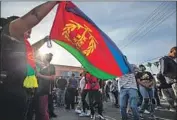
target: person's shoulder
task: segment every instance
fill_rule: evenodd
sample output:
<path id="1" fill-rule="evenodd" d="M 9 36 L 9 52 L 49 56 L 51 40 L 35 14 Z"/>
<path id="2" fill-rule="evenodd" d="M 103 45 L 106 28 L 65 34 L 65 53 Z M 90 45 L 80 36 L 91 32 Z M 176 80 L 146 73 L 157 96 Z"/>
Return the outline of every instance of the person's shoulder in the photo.
<path id="1" fill-rule="evenodd" d="M 6 25 L 2 27 L 0 32 L 1 38 L 1 40 L 0 40 L 3 45 L 3 43 L 6 44 L 11 44 L 13 39 L 13 42 L 17 41 L 12 37 L 10 35 L 9 28 L 9 24 L 6 24 Z"/>
<path id="2" fill-rule="evenodd" d="M 162 56 L 164 57 L 160 58 L 160 60 L 166 60 L 167 61 L 172 60 L 174 59 L 169 56 Z"/>
<path id="3" fill-rule="evenodd" d="M 166 55 L 159 58 L 160 59 L 164 59 L 170 57 Z"/>

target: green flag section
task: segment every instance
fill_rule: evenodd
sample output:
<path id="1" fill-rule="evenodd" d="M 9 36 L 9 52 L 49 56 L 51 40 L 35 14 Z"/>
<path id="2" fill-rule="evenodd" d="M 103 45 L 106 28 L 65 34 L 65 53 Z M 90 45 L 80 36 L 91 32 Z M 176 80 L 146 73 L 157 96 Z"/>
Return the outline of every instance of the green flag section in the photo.
<path id="1" fill-rule="evenodd" d="M 90 64 L 83 54 L 82 54 L 76 49 L 64 42 L 58 40 L 54 40 L 55 44 L 56 43 L 65 49 L 73 55 L 85 68 L 85 69 L 89 69 L 90 70 L 89 72 L 93 75 L 100 79 L 104 79 L 103 80 L 116 78 L 116 76 L 111 75 L 102 71 L 95 67 L 91 64 Z"/>
<path id="2" fill-rule="evenodd" d="M 24 87 L 27 88 L 37 88 L 38 87 L 37 78 L 36 78 L 34 69 L 28 64 L 27 65 L 27 76 L 24 81 L 23 84 Z"/>
<path id="3" fill-rule="evenodd" d="M 28 64 L 27 65 L 27 76 L 30 76 L 35 75 L 35 72 L 33 68 Z"/>

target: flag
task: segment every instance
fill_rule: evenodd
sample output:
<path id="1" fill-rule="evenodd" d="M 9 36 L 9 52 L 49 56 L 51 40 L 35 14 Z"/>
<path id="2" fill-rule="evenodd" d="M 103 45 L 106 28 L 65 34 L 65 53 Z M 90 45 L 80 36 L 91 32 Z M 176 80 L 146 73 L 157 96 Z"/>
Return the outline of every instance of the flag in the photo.
<path id="1" fill-rule="evenodd" d="M 35 63 L 33 48 L 32 47 L 27 39 L 25 39 L 26 52 L 27 66 L 27 75 L 24 81 L 23 86 L 26 88 L 37 88 L 38 86 L 37 79 L 35 75 L 36 64 Z"/>
<path id="2" fill-rule="evenodd" d="M 50 39 L 54 40 L 57 44 L 61 46 L 71 53 L 82 65 L 86 70 L 96 77 L 102 79 L 109 79 L 118 77 L 130 72 L 129 65 L 121 51 L 119 50 L 115 44 L 103 31 L 98 28 L 94 22 L 89 18 L 75 5 L 70 1 L 63 1 L 59 3 L 59 4 L 53 24 L 50 34 Z"/>

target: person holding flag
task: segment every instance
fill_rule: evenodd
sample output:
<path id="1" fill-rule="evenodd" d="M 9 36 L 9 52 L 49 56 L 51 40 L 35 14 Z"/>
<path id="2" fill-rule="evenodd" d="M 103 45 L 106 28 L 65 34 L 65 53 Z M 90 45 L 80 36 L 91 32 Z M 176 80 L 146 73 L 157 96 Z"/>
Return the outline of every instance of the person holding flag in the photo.
<path id="1" fill-rule="evenodd" d="M 2 49 L 0 57 L 2 65 L 1 68 L 1 79 L 4 79 L 3 80 L 0 85 L 0 115 L 0 119 L 5 120 L 13 120 L 11 119 L 20 120 L 25 120 L 24 112 L 26 112 L 27 103 L 26 102 L 27 96 L 24 87 L 28 89 L 33 89 L 38 87 L 37 82 L 37 78 L 36 80 L 34 75 L 33 77 L 34 79 L 30 79 L 25 82 L 26 83 L 31 83 L 29 84 L 23 84 L 25 78 L 30 74 L 26 73 L 29 72 L 28 65 L 34 70 L 35 66 L 31 66 L 31 64 L 26 57 L 26 44 L 24 36 L 29 37 L 31 32 L 31 29 L 41 21 L 53 8 L 59 2 L 55 1 L 50 1 L 52 2 L 47 2 L 40 5 L 36 7 L 26 14 L 24 16 L 20 17 L 12 16 L 7 18 L 1 18 L 1 47 Z"/>
<path id="2" fill-rule="evenodd" d="M 131 64 L 131 71 L 133 71 L 120 77 L 118 81 L 120 94 L 120 110 L 122 118 L 122 120 L 126 120 L 128 119 L 127 110 L 128 104 L 132 111 L 133 115 L 133 120 L 139 120 L 138 102 L 138 91 L 137 84 L 135 76 L 135 72 L 139 69 L 135 66 L 137 65 Z M 126 59 L 127 59 L 126 55 L 125 58 Z"/>

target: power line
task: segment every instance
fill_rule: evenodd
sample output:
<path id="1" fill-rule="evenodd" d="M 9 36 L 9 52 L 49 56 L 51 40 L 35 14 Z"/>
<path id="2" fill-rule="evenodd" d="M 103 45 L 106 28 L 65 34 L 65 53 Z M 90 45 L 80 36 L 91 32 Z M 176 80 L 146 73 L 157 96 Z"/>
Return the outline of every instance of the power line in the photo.
<path id="1" fill-rule="evenodd" d="M 146 60 L 140 63 L 143 64 L 151 61 L 162 58 L 164 56 L 160 56 Z"/>
<path id="2" fill-rule="evenodd" d="M 162 2 L 150 15 L 147 15 L 149 16 L 145 19 L 144 20 L 139 26 L 137 29 L 132 32 L 126 37 L 125 38 L 123 41 L 124 41 L 131 37 L 131 38 L 137 34 L 141 29 L 147 25 L 153 20 L 154 20 L 155 16 L 156 18 L 160 10 L 162 13 L 161 8 L 163 11 L 163 6 L 164 8 L 167 7 L 168 3 L 167 5 L 166 2 Z"/>
<path id="3" fill-rule="evenodd" d="M 138 32 L 137 30 L 137 34 L 136 32 L 132 38 L 131 36 L 131 39 L 135 39 L 137 36 L 141 35 L 141 32 L 142 34 L 145 30 L 146 32 L 146 29 L 150 28 L 152 25 L 153 24 L 159 22 L 158 20 L 160 19 L 158 18 L 164 15 L 163 13 L 161 16 L 162 11 L 164 14 L 164 11 L 167 13 L 169 11 L 165 11 L 166 10 L 165 8 L 160 11 L 161 12 L 158 11 L 154 17 L 151 19 L 153 20 L 151 20 L 146 24 L 143 26 L 142 27 Z M 165 7 L 167 7 L 166 5 Z"/>
<path id="4" fill-rule="evenodd" d="M 146 31 L 142 34 L 141 35 L 140 37 L 139 35 L 139 39 L 134 39 L 136 38 L 138 37 L 136 37 L 133 39 L 122 48 L 123 50 L 125 48 L 132 43 L 132 44 L 138 41 L 144 37 L 145 36 L 151 31 L 163 22 L 173 14 L 176 12 L 176 9 L 173 10 L 167 14 L 166 13 L 162 14 L 164 15 L 162 16 L 158 19 L 159 21 L 158 23 L 151 24 L 154 26 L 152 27 L 148 30 Z M 159 20 L 160 18 L 161 20 Z M 143 36 L 143 34 L 144 34 L 144 35 Z"/>
<path id="5" fill-rule="evenodd" d="M 135 34 L 135 36 L 132 37 L 132 39 L 130 40 L 130 43 L 125 44 L 123 47 L 127 46 L 127 44 L 130 44 L 131 43 L 131 41 L 134 41 L 135 38 L 140 35 L 140 33 L 142 33 L 147 30 L 148 28 L 152 27 L 153 24 L 155 24 L 159 22 L 159 18 L 162 18 L 168 11 L 166 11 L 166 8 L 161 11 L 159 13 L 158 12 L 156 16 L 154 16 L 154 19 L 153 19 L 154 21 L 150 23 L 149 26 L 147 25 L 144 30 L 141 30 L 137 32 L 138 33 L 139 32 L 139 34 Z M 167 7 L 167 6 L 164 6 Z M 163 13 L 162 12 L 163 12 Z M 162 13 L 162 14 L 161 13 Z M 155 19 L 155 20 L 154 19 Z"/>
<path id="6" fill-rule="evenodd" d="M 142 36 L 140 36 L 140 38 L 135 40 L 133 43 L 135 43 L 139 41 L 141 41 L 139 40 L 145 36 L 159 25 L 162 23 L 173 14 L 176 12 L 175 10 L 173 11 L 169 14 L 168 14 L 166 18 L 165 17 L 157 24 L 153 26 L 155 27 L 153 27 L 149 30 Z"/>

